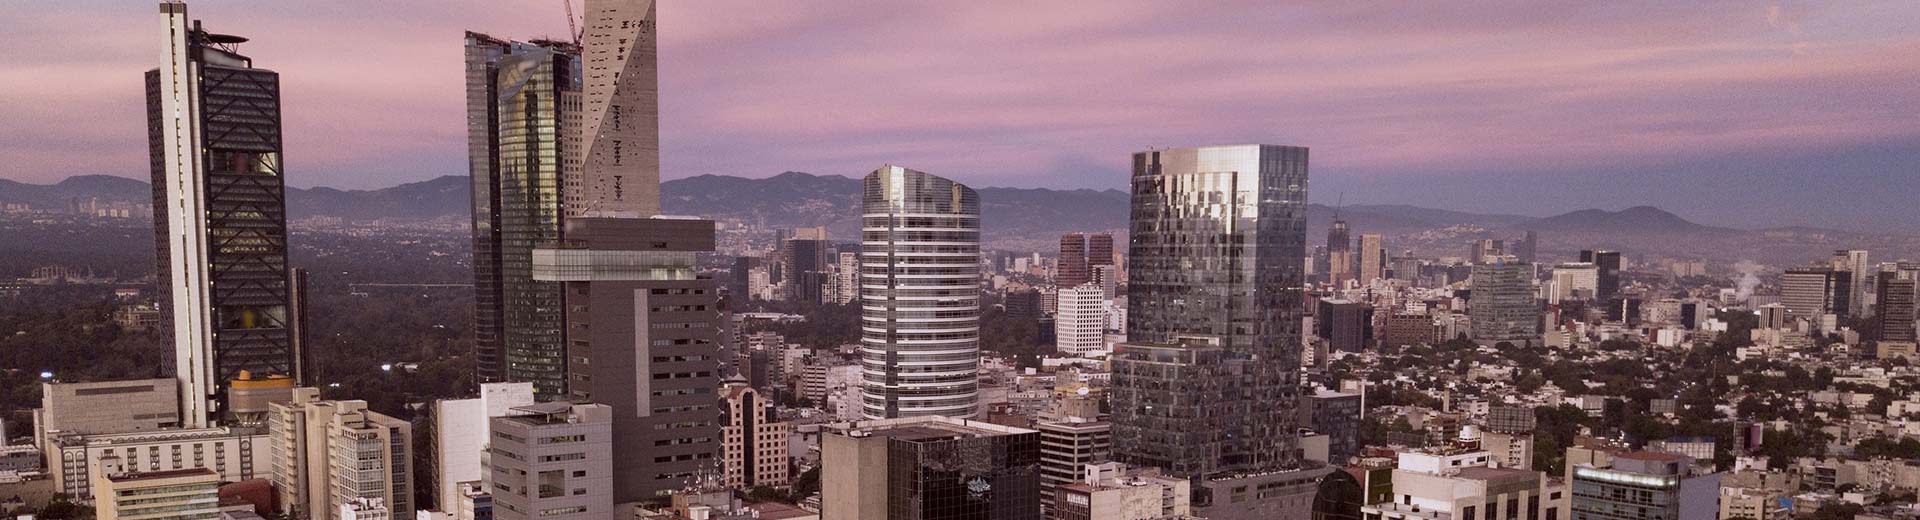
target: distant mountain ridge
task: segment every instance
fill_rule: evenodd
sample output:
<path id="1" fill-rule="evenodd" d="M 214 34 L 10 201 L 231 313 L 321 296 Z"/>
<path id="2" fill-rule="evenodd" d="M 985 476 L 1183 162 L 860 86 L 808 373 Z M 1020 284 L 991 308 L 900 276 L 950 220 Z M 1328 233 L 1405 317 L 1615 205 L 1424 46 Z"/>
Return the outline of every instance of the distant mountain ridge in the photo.
<path id="1" fill-rule="evenodd" d="M 1649 206 L 1637 206 L 1614 212 L 1596 209 L 1586 209 L 1549 217 L 1521 222 L 1514 225 L 1520 229 L 1535 231 L 1562 232 L 1649 233 L 1734 233 L 1740 230 L 1701 225 L 1687 220 L 1670 212 Z"/>
<path id="2" fill-rule="evenodd" d="M 1387 234 L 1390 250 L 1416 249 L 1429 256 L 1463 254 L 1466 243 L 1480 238 L 1513 239 L 1530 230 L 1543 236 L 1542 251 L 1601 248 L 1701 256 L 1740 255 L 1747 251 L 1781 257 L 1800 256 L 1835 244 L 1861 248 L 1876 243 L 1897 249 L 1919 238 L 1800 227 L 1742 230 L 1702 225 L 1653 206 L 1638 206 L 1616 211 L 1585 209 L 1542 218 L 1508 214 L 1463 212 L 1404 205 L 1348 205 L 1337 208 L 1311 203 L 1307 210 L 1309 246 L 1321 246 L 1334 215 L 1348 222 L 1354 232 Z M 662 213 L 696 216 L 763 228 L 826 227 L 832 240 L 852 242 L 858 240 L 861 180 L 844 176 L 786 172 L 762 179 L 708 174 L 662 182 Z M 1052 251 L 1061 233 L 1081 231 L 1127 233 L 1130 194 L 1117 190 L 978 187 L 983 203 L 983 240 L 989 248 L 1023 251 Z M 464 222 L 470 209 L 470 179 L 464 175 L 443 177 L 374 190 L 290 189 L 287 193 L 289 216 L 296 221 L 319 218 L 366 224 L 419 221 Z M 23 204 L 50 211 L 64 211 L 72 199 L 94 197 L 106 202 L 150 203 L 151 191 L 146 181 L 101 175 L 84 175 L 45 186 L 0 180 L 0 203 Z"/>

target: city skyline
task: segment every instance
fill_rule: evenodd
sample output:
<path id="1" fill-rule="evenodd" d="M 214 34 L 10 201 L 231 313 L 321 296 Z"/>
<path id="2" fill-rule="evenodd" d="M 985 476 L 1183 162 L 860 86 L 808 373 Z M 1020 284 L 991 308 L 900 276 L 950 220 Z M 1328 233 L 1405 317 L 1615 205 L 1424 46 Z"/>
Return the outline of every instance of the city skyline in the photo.
<path id="1" fill-rule="evenodd" d="M 1028 11 L 1011 24 L 1002 4 L 760 9 L 723 25 L 714 18 L 739 9 L 663 5 L 664 16 L 691 21 L 662 31 L 663 179 L 713 173 L 759 177 L 789 170 L 856 176 L 877 163 L 896 161 L 964 174 L 956 179 L 977 186 L 1122 187 L 1125 167 L 1116 157 L 1144 148 L 1274 140 L 1307 143 L 1322 151 L 1318 203 L 1342 193 L 1353 203 L 1396 203 L 1541 215 L 1588 207 L 1662 206 L 1717 224 L 1848 226 L 1884 230 L 1920 223 L 1920 218 L 1879 211 L 1900 201 L 1898 168 L 1920 158 L 1920 128 L 1898 116 L 1915 99 L 1916 69 L 1899 58 L 1920 44 L 1893 23 L 1914 5 L 1583 6 L 1571 16 L 1531 6 L 1380 15 L 1329 7 L 1265 10 L 1221 6 L 1160 24 L 1171 5 L 1087 10 L 1063 3 Z M 562 6 L 523 2 L 480 11 L 429 2 L 370 12 L 329 5 L 289 5 L 270 10 L 206 1 L 199 10 L 253 29 L 249 53 L 281 66 L 289 96 L 288 133 L 293 186 L 373 187 L 461 172 L 461 103 L 436 93 L 459 86 L 457 30 L 482 27 L 501 35 L 562 35 L 566 29 Z M 40 102 L 0 109 L 34 134 L 9 135 L 14 167 L 0 177 L 38 183 L 85 172 L 137 177 L 140 155 L 136 95 L 115 87 L 148 65 L 140 6 L 82 3 L 42 9 L 0 8 L 26 40 L 46 40 L 79 24 L 97 28 L 94 39 L 63 49 L 57 62 L 33 53 L 12 56 L 0 84 Z M 1082 88 L 1083 77 L 1142 89 Z M 33 80 L 48 73 L 83 79 L 71 85 Z M 892 26 L 912 26 L 926 34 L 902 39 Z M 923 79 L 860 83 L 875 74 Z M 367 73 L 336 74 L 347 61 Z M 1197 78 L 1226 78 L 1228 86 L 1208 86 Z M 879 25 L 876 31 L 820 29 Z M 1290 38 L 1267 37 L 1275 26 Z"/>

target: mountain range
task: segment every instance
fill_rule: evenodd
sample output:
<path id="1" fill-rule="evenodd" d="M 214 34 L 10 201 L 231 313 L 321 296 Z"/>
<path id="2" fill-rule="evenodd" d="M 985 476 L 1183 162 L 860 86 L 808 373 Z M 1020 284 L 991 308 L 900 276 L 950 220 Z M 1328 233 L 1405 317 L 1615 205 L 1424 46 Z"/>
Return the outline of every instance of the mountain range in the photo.
<path id="1" fill-rule="evenodd" d="M 1670 256 L 1722 259 L 1802 258 L 1834 247 L 1890 249 L 1894 252 L 1920 251 L 1920 238 L 1807 228 L 1744 230 L 1701 225 L 1659 208 L 1638 206 L 1616 211 L 1585 209 L 1543 218 L 1499 213 L 1476 213 L 1400 205 L 1348 205 L 1337 208 L 1314 204 L 1308 207 L 1309 244 L 1322 244 L 1325 230 L 1336 217 L 1348 222 L 1354 233 L 1388 234 L 1390 250 L 1412 249 L 1425 256 L 1462 255 L 1470 241 L 1480 238 L 1515 239 L 1529 230 L 1540 234 L 1542 254 L 1594 248 L 1617 249 Z M 787 172 L 767 178 L 704 175 L 666 181 L 661 184 L 663 213 L 696 216 L 764 228 L 825 226 L 832 238 L 850 241 L 858 235 L 861 180 L 842 176 Z M 978 187 L 983 206 L 983 239 L 989 247 L 1025 251 L 1051 251 L 1061 233 L 1079 231 L 1126 232 L 1130 194 L 1117 190 L 1068 190 Z M 468 177 L 445 176 L 376 190 L 288 189 L 288 216 L 296 222 L 317 217 L 355 223 L 466 220 L 470 205 Z M 47 186 L 0 180 L 0 204 L 25 204 L 40 209 L 61 210 L 74 198 L 96 197 L 103 201 L 150 203 L 151 193 L 147 182 L 114 176 L 85 175 Z"/>

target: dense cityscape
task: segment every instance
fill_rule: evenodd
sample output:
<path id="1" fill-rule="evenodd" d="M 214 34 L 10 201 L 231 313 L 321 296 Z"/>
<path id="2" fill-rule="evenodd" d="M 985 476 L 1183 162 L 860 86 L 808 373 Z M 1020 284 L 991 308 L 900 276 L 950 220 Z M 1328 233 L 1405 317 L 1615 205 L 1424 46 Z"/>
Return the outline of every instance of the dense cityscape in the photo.
<path id="1" fill-rule="evenodd" d="M 1134 149 L 1124 194 L 980 188 L 909 164 L 879 163 L 857 180 L 789 172 L 770 179 L 662 179 L 659 24 L 673 25 L 650 0 L 587 0 L 564 38 L 495 34 L 476 26 L 461 37 L 465 111 L 468 174 L 372 192 L 292 188 L 282 117 L 295 110 L 274 64 L 248 55 L 248 29 L 168 1 L 147 12 L 157 62 L 143 76 L 150 182 L 75 177 L 54 186 L 0 187 L 0 274 L 0 397 L 0 510 L 13 517 L 52 520 L 641 520 L 1027 520 L 1651 520 L 1920 519 L 1920 237 L 1796 228 L 1741 231 L 1697 225 L 1651 206 L 1541 218 L 1310 202 L 1314 142 L 1222 144 Z"/>

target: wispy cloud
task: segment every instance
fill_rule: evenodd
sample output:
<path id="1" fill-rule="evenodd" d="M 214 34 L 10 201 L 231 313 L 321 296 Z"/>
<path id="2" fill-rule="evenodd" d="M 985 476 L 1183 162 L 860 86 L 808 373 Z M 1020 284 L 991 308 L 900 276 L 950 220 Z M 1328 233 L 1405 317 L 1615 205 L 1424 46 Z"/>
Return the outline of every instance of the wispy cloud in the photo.
<path id="1" fill-rule="evenodd" d="M 1920 17 L 1920 4 L 1896 1 L 1849 4 L 1774 4 L 1760 16 L 1745 2 L 1460 3 L 1275 5 L 1267 2 L 896 2 L 875 0 L 767 2 L 720 0 L 661 4 L 665 174 L 668 178 L 710 173 L 758 176 L 789 170 L 852 174 L 892 161 L 986 185 L 1121 186 L 1127 153 L 1146 147 L 1257 141 L 1313 146 L 1317 171 L 1412 177 L 1487 170 L 1564 170 L 1574 166 L 1666 164 L 1750 150 L 1808 149 L 1920 140 L 1914 100 L 1920 100 L 1920 36 L 1900 21 Z M 465 171 L 460 31 L 474 30 L 518 38 L 565 33 L 562 9 L 550 2 L 262 3 L 208 0 L 192 4 L 212 29 L 249 35 L 248 52 L 284 76 L 291 176 L 295 185 L 377 186 Z M 0 177 L 46 181 L 78 172 L 142 176 L 146 167 L 140 74 L 157 60 L 155 9 L 137 1 L 0 4 L 0 28 L 23 45 L 1 56 Z"/>

